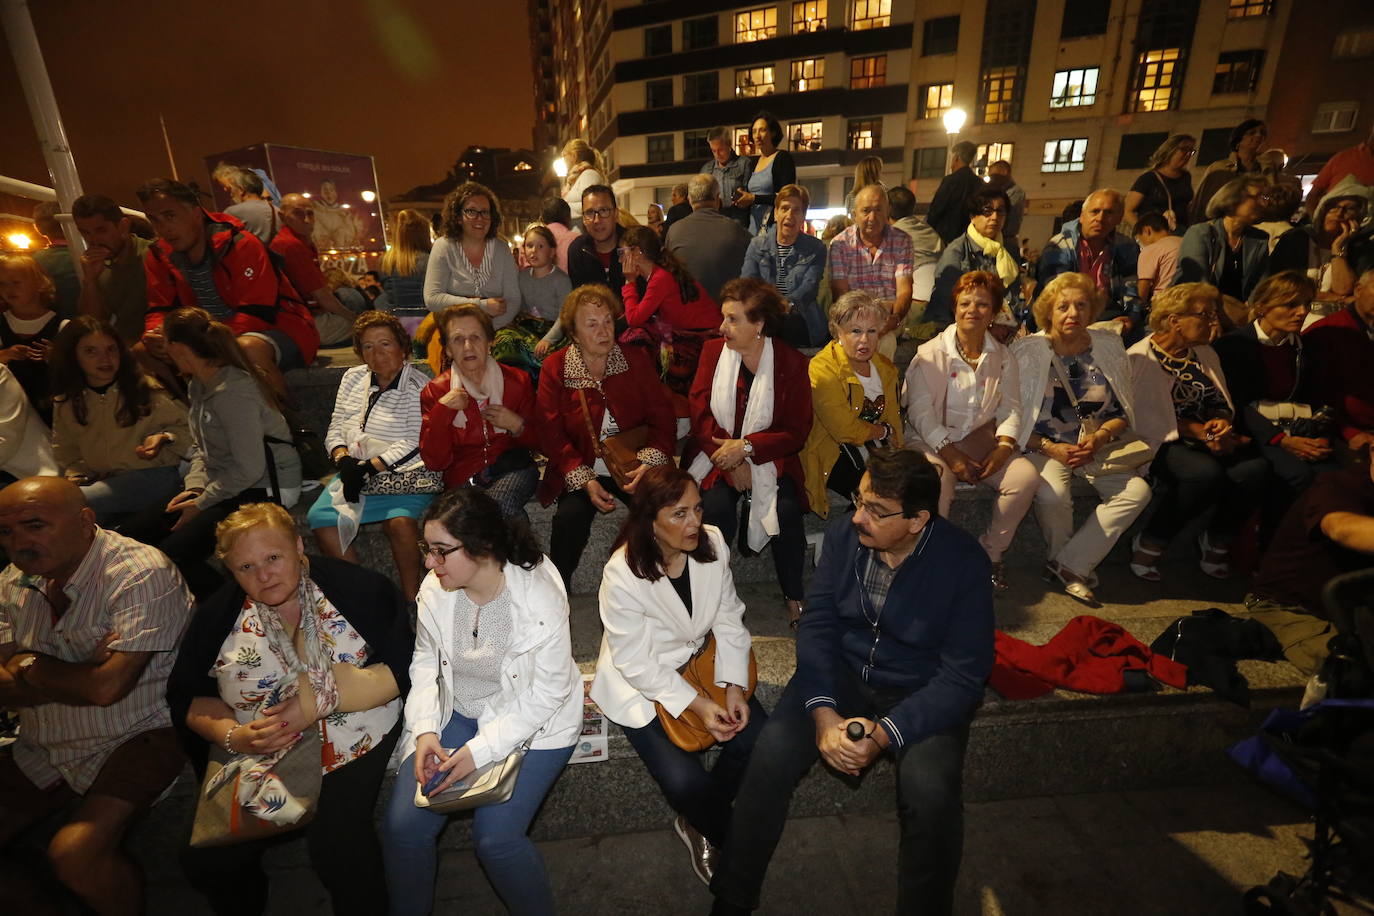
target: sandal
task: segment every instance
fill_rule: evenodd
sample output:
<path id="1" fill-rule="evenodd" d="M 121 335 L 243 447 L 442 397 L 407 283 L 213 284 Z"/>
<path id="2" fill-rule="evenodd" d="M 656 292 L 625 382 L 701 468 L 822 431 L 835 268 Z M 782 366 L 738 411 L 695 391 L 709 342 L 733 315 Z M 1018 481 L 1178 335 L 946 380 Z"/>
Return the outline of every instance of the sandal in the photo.
<path id="1" fill-rule="evenodd" d="M 1197 542 L 1201 553 L 1199 564 L 1200 569 L 1210 577 L 1223 580 L 1229 578 L 1231 573 L 1229 561 L 1229 545 L 1222 546 L 1211 543 L 1205 530 L 1199 534 Z"/>
<path id="2" fill-rule="evenodd" d="M 1093 608 L 1101 607 L 1086 579 L 1060 565 L 1057 561 L 1052 560 L 1047 563 L 1046 574 L 1053 579 L 1058 581 L 1063 587 L 1066 594 L 1078 601 Z"/>
<path id="3" fill-rule="evenodd" d="M 1161 577 L 1157 559 L 1162 556 L 1165 548 L 1153 548 L 1145 546 L 1138 532 L 1132 539 L 1131 546 L 1134 553 L 1128 569 L 1139 578 L 1147 581 L 1156 582 L 1160 581 Z M 1144 563 L 1136 562 L 1136 555 L 1151 558 L 1154 562 Z"/>
<path id="4" fill-rule="evenodd" d="M 794 599 L 786 599 L 785 602 L 787 608 L 789 628 L 794 632 L 798 629 L 803 609 L 801 602 Z"/>
<path id="5" fill-rule="evenodd" d="M 1004 592 L 1009 590 L 1010 586 L 1005 577 L 1003 563 L 999 561 L 991 563 L 991 570 L 990 575 L 991 583 L 994 593 Z"/>

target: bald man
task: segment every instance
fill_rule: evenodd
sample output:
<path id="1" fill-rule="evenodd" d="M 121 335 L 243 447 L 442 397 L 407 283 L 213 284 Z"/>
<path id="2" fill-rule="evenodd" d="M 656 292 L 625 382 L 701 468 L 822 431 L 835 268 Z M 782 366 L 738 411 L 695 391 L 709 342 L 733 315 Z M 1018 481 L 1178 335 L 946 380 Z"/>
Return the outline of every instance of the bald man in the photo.
<path id="1" fill-rule="evenodd" d="M 283 271 L 295 289 L 307 298 L 321 339 L 321 345 L 325 347 L 341 346 L 351 342 L 351 331 L 356 314 L 340 302 L 324 277 L 318 262 L 318 251 L 312 239 L 316 220 L 316 209 L 309 199 L 298 193 L 284 195 L 281 204 L 281 226 L 268 247 L 283 258 Z"/>
<path id="2" fill-rule="evenodd" d="M 1085 199 L 1080 218 L 1065 223 L 1059 233 L 1052 237 L 1042 253 L 1038 273 L 1039 289 L 1043 289 L 1054 277 L 1067 272 L 1081 272 L 1091 277 L 1107 301 L 1099 321 L 1118 323 L 1128 345 L 1143 336 L 1148 308 L 1139 299 L 1137 279 L 1138 246 L 1132 239 L 1115 231 L 1124 216 L 1124 196 L 1114 189 L 1099 189 Z"/>
<path id="3" fill-rule="evenodd" d="M 896 345 L 896 330 L 904 324 L 912 301 L 914 252 L 910 236 L 888 223 L 889 206 L 886 189 L 882 185 L 874 184 L 861 188 L 855 195 L 853 211 L 854 223 L 836 236 L 830 247 L 831 292 L 834 301 L 850 290 L 862 290 L 885 304 L 889 310 L 889 320 L 882 329 L 878 351 L 889 359 L 894 357 Z"/>
<path id="4" fill-rule="evenodd" d="M 14 562 L 0 574 L 0 706 L 19 711 L 21 727 L 16 743 L 0 751 L 0 852 L 29 825 L 63 808 L 73 812 L 51 841 L 46 853 L 57 878 L 99 914 L 135 914 L 143 908 L 139 873 L 120 848 L 125 830 L 138 814 L 150 807 L 179 774 L 185 762 L 165 702 L 166 682 L 191 613 L 192 599 L 178 572 L 161 552 L 99 527 L 78 486 L 60 477 L 29 477 L 0 490 L 0 545 Z M 22 903 L 37 903 L 23 876 L 5 874 L 1 881 L 13 912 L 29 911 Z"/>

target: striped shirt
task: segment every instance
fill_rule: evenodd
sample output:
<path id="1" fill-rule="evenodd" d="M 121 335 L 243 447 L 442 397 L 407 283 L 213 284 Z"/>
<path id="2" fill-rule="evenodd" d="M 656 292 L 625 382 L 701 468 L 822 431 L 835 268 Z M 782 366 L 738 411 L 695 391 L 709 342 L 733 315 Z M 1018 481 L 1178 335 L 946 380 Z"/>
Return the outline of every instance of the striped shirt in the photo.
<path id="1" fill-rule="evenodd" d="M 339 446 L 350 447 L 364 435 L 392 443 L 378 456 L 392 471 L 407 471 L 424 467 L 419 452 L 419 440 L 422 420 L 420 394 L 430 379 L 407 362 L 393 383 L 379 392 L 376 378 L 366 365 L 349 368 L 341 379 L 325 444 L 329 453 Z"/>
<path id="2" fill-rule="evenodd" d="M 153 653 L 136 683 L 124 697 L 107 707 L 51 703 L 20 709 L 21 731 L 13 751 L 15 763 L 36 786 L 48 787 L 63 779 L 75 792 L 84 793 L 94 781 L 110 753 L 132 735 L 171 725 L 165 694 L 167 682 L 194 602 L 177 570 L 162 552 L 97 526 L 91 546 L 63 589 L 71 604 L 56 622 L 46 594 L 50 579 L 24 573 L 12 564 L 0 573 L 0 645 L 13 644 L 16 651 L 33 651 L 72 663 L 86 662 L 103 638 L 112 632 L 120 637 L 109 647 L 116 652 Z"/>
<path id="3" fill-rule="evenodd" d="M 183 252 L 174 252 L 172 258 L 174 263 L 183 274 L 196 297 L 198 306 L 208 312 L 214 320 L 223 322 L 232 316 L 232 310 L 223 300 L 215 283 L 213 257 L 208 255 L 198 264 L 192 264 Z"/>
<path id="4" fill-rule="evenodd" d="M 790 281 L 786 264 L 787 260 L 792 256 L 793 246 L 777 244 L 777 269 L 775 286 L 784 299 L 788 298 L 790 291 Z"/>

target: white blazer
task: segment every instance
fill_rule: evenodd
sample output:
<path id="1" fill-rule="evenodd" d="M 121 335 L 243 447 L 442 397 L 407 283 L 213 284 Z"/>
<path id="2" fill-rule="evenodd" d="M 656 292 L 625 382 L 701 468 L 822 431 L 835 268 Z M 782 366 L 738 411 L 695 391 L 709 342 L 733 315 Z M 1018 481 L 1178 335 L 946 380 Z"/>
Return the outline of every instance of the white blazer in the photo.
<path id="1" fill-rule="evenodd" d="M 651 583 L 634 575 L 629 566 L 623 546 L 614 552 L 604 571 L 600 592 L 600 613 L 605 631 L 590 696 L 606 716 L 623 727 L 641 728 L 656 718 L 655 702 L 661 703 L 674 716 L 680 715 L 698 694 L 678 672 L 713 632 L 716 639 L 715 684 L 747 684 L 751 638 L 742 621 L 744 606 L 734 587 L 726 541 L 717 526 L 705 525 L 701 528 L 714 548 L 717 559 L 707 564 L 688 557 L 693 612 L 690 616 L 666 575 Z"/>
<path id="2" fill-rule="evenodd" d="M 951 365 L 958 358 L 955 349 L 956 327 L 950 324 L 941 334 L 920 346 L 906 372 L 906 423 L 909 445 L 919 448 L 918 441 L 930 451 L 952 432 L 946 427 L 948 383 Z M 994 420 L 998 423 L 994 434 L 1019 439 L 1023 422 L 1019 397 L 1020 382 L 1019 369 L 1009 350 L 989 333 L 984 337 L 984 356 L 978 368 L 986 379 L 975 430 Z"/>
<path id="3" fill-rule="evenodd" d="M 558 749 L 573 746 L 581 731 L 583 699 L 580 674 L 572 656 L 568 616 L 569 608 L 562 582 L 551 561 L 546 557 L 531 571 L 509 563 L 503 568 L 512 608 L 512 640 L 501 666 L 501 687 L 478 719 L 478 733 L 467 743 L 476 767 L 504 758 L 529 738 L 533 749 Z M 451 682 L 455 595 L 445 591 L 431 571 L 423 581 L 417 596 L 417 635 L 410 671 L 412 686 L 405 705 L 405 730 L 402 747 L 413 752 L 415 737 L 426 732 L 440 733 L 454 713 Z"/>

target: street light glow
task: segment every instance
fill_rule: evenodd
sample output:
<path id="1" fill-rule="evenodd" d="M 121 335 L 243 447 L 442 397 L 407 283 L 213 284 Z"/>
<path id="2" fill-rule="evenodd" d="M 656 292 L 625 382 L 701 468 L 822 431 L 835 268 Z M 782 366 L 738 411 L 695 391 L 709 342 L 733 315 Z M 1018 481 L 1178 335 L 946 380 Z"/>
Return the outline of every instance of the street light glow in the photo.
<path id="1" fill-rule="evenodd" d="M 7 236 L 7 240 L 12 247 L 19 249 L 26 250 L 30 248 L 32 244 L 32 240 L 27 234 L 20 232 L 16 232 Z"/>
<path id="2" fill-rule="evenodd" d="M 370 203 L 376 200 L 376 195 L 374 191 L 370 190 L 363 190 L 360 195 L 363 201 Z"/>
<path id="3" fill-rule="evenodd" d="M 963 109 L 955 107 L 946 111 L 943 116 L 943 123 L 948 134 L 958 134 L 966 122 L 967 118 L 967 114 Z"/>
<path id="4" fill-rule="evenodd" d="M 560 156 L 553 161 L 553 170 L 556 176 L 560 178 L 566 178 L 568 171 L 567 161 Z"/>

